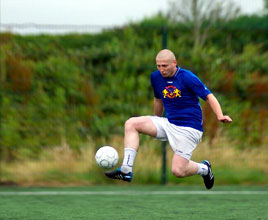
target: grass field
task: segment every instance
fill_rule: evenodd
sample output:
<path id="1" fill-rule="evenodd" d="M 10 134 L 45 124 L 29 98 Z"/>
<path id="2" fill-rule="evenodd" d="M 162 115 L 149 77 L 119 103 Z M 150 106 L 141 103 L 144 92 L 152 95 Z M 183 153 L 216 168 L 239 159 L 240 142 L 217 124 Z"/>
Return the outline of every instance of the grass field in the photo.
<path id="1" fill-rule="evenodd" d="M 114 186 L 71 187 L 36 188 L 26 187 L 4 187 L 0 188 L 0 220 L 92 220 L 121 220 L 125 219 L 134 220 L 156 220 L 173 219 L 192 220 L 196 219 L 201 220 L 213 220 L 217 219 L 230 220 L 234 220 L 238 219 L 245 220 L 263 220 L 268 219 L 268 190 L 266 186 L 258 187 L 244 187 L 236 186 L 216 187 L 211 191 L 204 190 L 204 187 L 194 186 L 137 186 L 129 184 Z"/>

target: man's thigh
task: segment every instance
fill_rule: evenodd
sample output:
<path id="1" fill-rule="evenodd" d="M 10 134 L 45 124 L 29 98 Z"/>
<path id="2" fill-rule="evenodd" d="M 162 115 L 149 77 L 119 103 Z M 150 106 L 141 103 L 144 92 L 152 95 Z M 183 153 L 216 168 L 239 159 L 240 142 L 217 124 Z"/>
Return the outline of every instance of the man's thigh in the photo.
<path id="1" fill-rule="evenodd" d="M 135 128 L 138 132 L 144 134 L 149 135 L 155 137 L 157 134 L 157 129 L 153 122 L 152 121 L 150 117 L 151 116 L 142 116 L 138 117 L 134 117 L 128 120 Z"/>
<path id="2" fill-rule="evenodd" d="M 188 166 L 189 162 L 189 160 L 181 156 L 174 153 L 172 161 L 172 168 L 176 167 L 179 168 L 186 168 Z"/>

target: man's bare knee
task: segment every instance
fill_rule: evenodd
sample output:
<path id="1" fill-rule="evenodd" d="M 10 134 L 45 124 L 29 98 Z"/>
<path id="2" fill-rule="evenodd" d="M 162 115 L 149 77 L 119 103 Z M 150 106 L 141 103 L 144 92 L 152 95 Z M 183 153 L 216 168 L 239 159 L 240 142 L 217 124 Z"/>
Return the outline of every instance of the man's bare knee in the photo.
<path id="1" fill-rule="evenodd" d="M 186 174 L 185 169 L 184 169 L 180 167 L 175 167 L 177 168 L 172 168 L 172 171 L 173 175 L 179 178 L 182 178 L 186 176 Z"/>
<path id="2" fill-rule="evenodd" d="M 125 130 L 132 130 L 134 129 L 138 131 L 142 130 L 142 129 L 145 125 L 146 124 L 145 117 L 132 117 L 128 119 L 125 123 Z"/>
<path id="3" fill-rule="evenodd" d="M 138 118 L 135 117 L 131 117 L 133 118 L 129 118 L 125 123 L 125 131 L 132 131 L 133 129 L 136 130 L 136 123 L 137 125 L 136 119 Z"/>
<path id="4" fill-rule="evenodd" d="M 139 117 L 133 117 L 128 119 L 125 123 L 125 133 L 136 131 L 140 133 L 146 134 L 147 135 L 153 136 L 155 137 L 157 132 L 156 128 L 151 120 L 148 116 L 141 116 Z"/>

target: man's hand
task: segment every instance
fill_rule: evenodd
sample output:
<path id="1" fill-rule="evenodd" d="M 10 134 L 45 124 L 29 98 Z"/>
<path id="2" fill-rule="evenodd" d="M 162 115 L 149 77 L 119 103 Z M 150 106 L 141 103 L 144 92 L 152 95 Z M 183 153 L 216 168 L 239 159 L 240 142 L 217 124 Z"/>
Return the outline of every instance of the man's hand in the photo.
<path id="1" fill-rule="evenodd" d="M 224 123 L 231 123 L 232 121 L 232 120 L 228 115 L 224 115 L 220 117 L 218 117 L 218 120 Z"/>
<path id="2" fill-rule="evenodd" d="M 220 104 L 219 103 L 215 96 L 213 94 L 209 94 L 208 96 L 207 94 L 206 100 L 215 114 L 218 120 L 219 121 L 225 123 L 231 123 L 232 121 L 232 119 L 227 115 L 223 115 Z"/>

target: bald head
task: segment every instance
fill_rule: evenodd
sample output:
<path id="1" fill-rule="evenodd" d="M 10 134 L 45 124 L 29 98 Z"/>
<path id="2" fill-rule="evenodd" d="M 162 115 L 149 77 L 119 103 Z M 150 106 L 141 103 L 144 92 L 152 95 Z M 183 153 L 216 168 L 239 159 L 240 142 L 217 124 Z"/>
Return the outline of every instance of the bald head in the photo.
<path id="1" fill-rule="evenodd" d="M 165 60 L 173 62 L 175 60 L 176 60 L 174 53 L 170 50 L 166 49 L 161 50 L 158 54 L 157 53 L 156 60 Z"/>
<path id="2" fill-rule="evenodd" d="M 177 69 L 177 62 L 174 54 L 171 50 L 165 49 L 159 52 L 156 57 L 156 64 L 158 69 L 163 77 L 171 77 L 176 73 Z"/>

